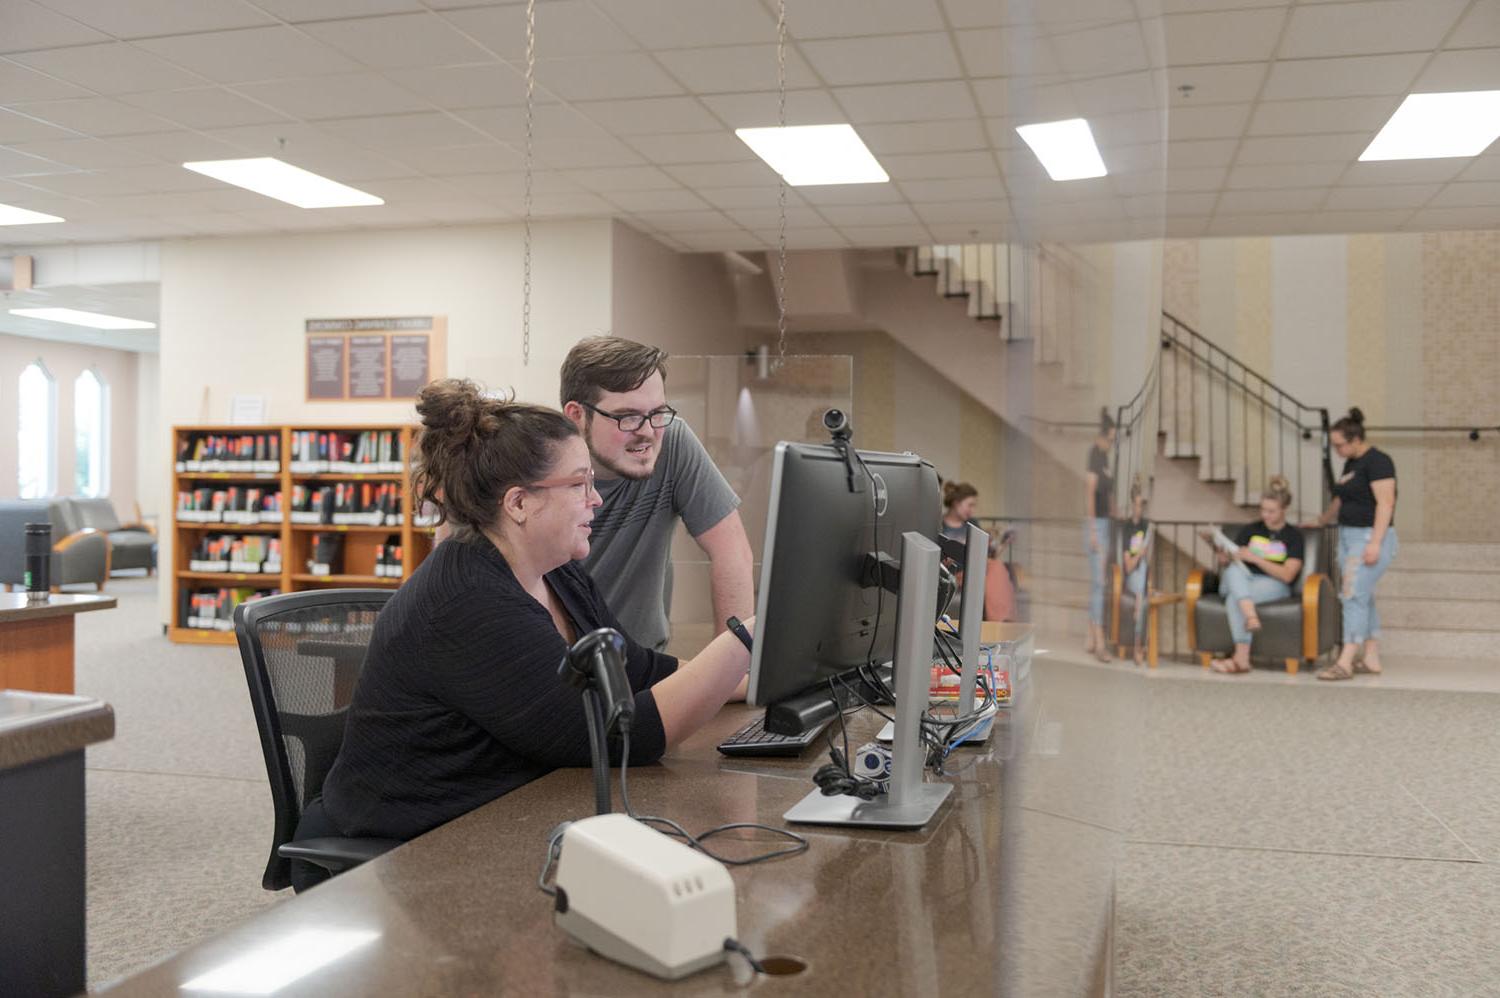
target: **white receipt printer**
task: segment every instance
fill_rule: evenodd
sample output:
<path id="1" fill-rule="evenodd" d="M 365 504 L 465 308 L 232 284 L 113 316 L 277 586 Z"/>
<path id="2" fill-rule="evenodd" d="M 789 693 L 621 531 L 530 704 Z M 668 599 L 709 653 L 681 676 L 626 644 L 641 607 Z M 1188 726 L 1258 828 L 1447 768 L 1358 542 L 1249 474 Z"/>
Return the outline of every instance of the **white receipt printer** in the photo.
<path id="1" fill-rule="evenodd" d="M 563 833 L 557 862 L 555 918 L 557 925 L 594 952 L 664 979 L 677 979 L 718 963 L 726 957 L 725 941 L 737 936 L 735 887 L 725 865 L 623 814 L 605 814 L 574 821 Z"/>

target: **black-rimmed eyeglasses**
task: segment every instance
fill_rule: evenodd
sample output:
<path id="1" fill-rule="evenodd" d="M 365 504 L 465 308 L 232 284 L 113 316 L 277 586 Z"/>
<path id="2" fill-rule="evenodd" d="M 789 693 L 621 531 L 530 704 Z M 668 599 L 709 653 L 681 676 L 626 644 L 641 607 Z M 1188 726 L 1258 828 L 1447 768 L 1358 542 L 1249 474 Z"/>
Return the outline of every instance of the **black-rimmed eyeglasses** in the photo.
<path id="1" fill-rule="evenodd" d="M 644 414 L 634 413 L 617 414 L 602 410 L 589 403 L 580 403 L 583 407 L 596 414 L 615 421 L 622 432 L 636 432 L 648 423 L 654 428 L 660 429 L 668 426 L 676 419 L 677 411 L 668 405 Z"/>

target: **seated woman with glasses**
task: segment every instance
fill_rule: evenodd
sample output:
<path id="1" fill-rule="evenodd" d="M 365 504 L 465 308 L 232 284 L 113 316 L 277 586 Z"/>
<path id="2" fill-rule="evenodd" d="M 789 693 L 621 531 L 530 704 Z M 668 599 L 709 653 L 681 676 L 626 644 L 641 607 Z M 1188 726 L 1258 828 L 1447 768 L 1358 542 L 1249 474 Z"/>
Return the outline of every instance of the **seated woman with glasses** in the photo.
<path id="1" fill-rule="evenodd" d="M 590 522 L 600 502 L 587 449 L 576 426 L 557 410 L 487 397 L 470 381 L 449 378 L 421 390 L 413 485 L 416 502 L 431 501 L 452 530 L 383 608 L 350 706 L 343 744 L 317 798 L 306 807 L 296 839 L 335 835 L 409 839 L 559 768 L 591 765 L 589 741 L 581 694 L 558 677 L 558 667 L 572 641 L 598 627 L 620 627 L 593 582 L 576 562 L 589 552 Z M 627 640 L 627 674 L 636 693 L 630 764 L 649 764 L 712 718 L 747 674 L 750 655 L 737 637 L 726 631 L 691 660 L 680 661 Z M 299 889 L 321 880 L 320 871 L 296 862 L 292 878 Z"/>

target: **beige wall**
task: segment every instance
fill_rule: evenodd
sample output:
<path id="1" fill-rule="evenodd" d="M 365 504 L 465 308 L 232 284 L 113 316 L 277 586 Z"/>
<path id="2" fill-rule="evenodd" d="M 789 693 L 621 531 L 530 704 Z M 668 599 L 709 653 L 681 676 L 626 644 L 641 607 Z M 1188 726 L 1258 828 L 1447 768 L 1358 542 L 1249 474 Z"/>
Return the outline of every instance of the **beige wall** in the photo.
<path id="1" fill-rule="evenodd" d="M 1357 404 L 1371 425 L 1500 425 L 1500 251 L 1500 231 L 1169 240 L 1165 250 L 1164 307 L 1307 404 L 1327 407 L 1334 419 Z M 1376 428 L 1370 437 L 1397 460 L 1400 489 L 1397 525 L 1409 540 L 1500 540 L 1500 524 L 1491 513 L 1500 490 L 1500 437 L 1491 432 L 1475 444 L 1461 434 L 1382 433 Z"/>
<path id="2" fill-rule="evenodd" d="M 74 381 L 83 371 L 92 368 L 101 376 L 109 388 L 109 494 L 123 520 L 132 518 L 137 497 L 137 469 L 138 429 L 137 353 L 92 346 L 0 334 L 0 498 L 13 498 L 18 492 L 16 387 L 22 370 L 39 358 L 56 381 L 57 426 L 56 449 L 56 493 L 63 495 L 74 494 L 75 429 L 74 420 Z"/>
<path id="3" fill-rule="evenodd" d="M 612 223 L 612 260 L 610 298 L 613 334 L 659 346 L 675 354 L 714 355 L 740 353 L 747 345 L 736 318 L 733 282 L 722 254 L 679 254 L 618 220 Z"/>

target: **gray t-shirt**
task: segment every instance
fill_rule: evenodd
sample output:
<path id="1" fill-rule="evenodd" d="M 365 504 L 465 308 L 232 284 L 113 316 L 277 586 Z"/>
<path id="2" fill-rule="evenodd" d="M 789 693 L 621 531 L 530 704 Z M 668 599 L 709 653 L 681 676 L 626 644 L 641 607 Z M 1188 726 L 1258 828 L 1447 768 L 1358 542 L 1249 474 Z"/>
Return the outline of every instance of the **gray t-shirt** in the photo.
<path id="1" fill-rule="evenodd" d="M 718 524 L 741 503 L 690 428 L 679 418 L 666 429 L 654 472 L 648 480 L 599 479 L 596 486 L 604 502 L 593 517 L 589 554 L 582 562 L 629 636 L 639 645 L 657 650 L 664 650 L 670 635 L 668 616 L 672 590 L 671 542 L 678 516 L 694 538 Z"/>

